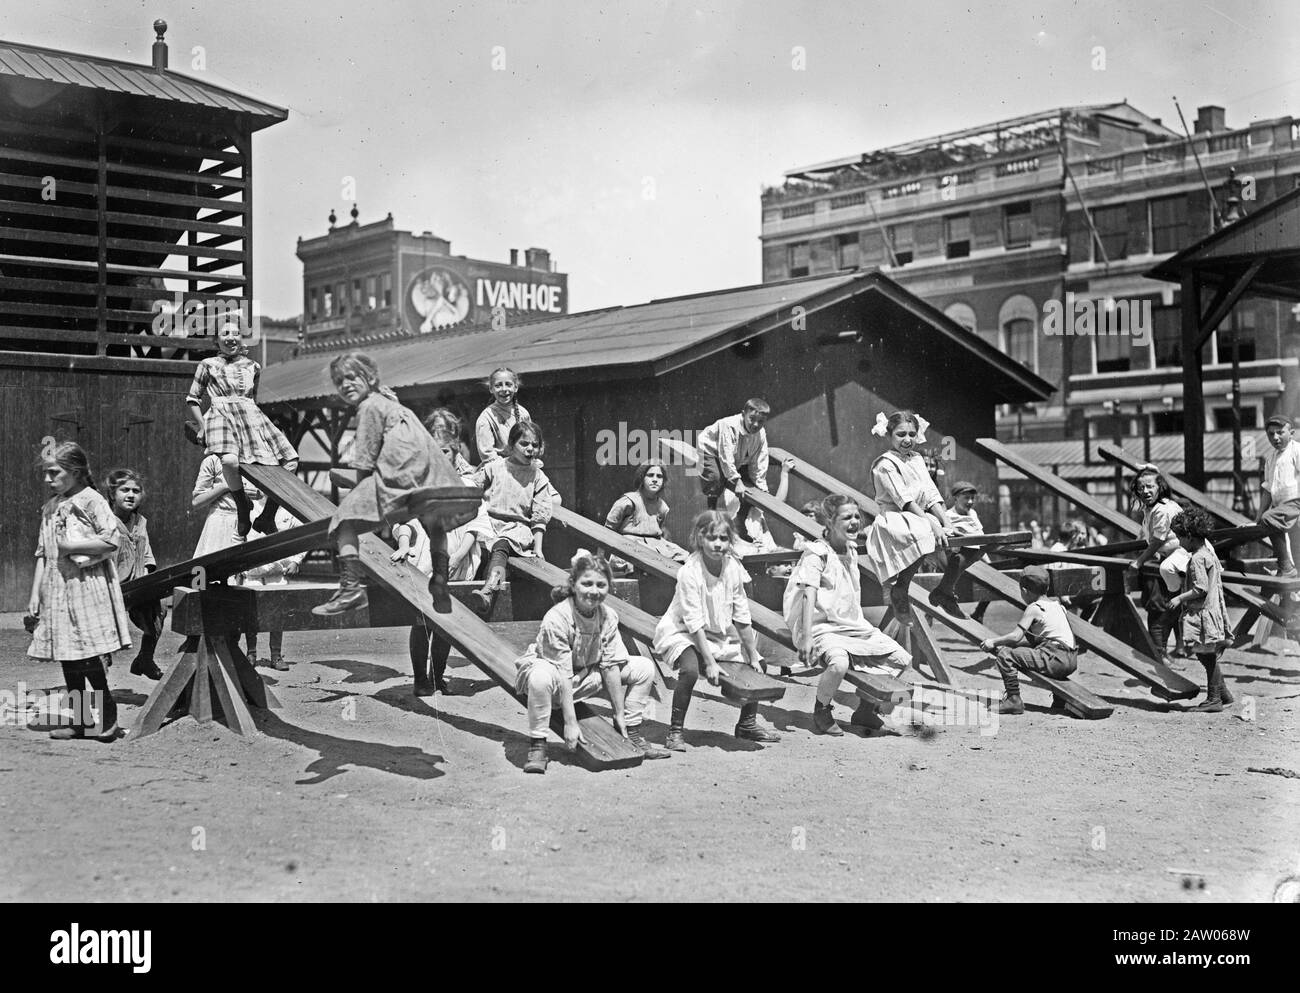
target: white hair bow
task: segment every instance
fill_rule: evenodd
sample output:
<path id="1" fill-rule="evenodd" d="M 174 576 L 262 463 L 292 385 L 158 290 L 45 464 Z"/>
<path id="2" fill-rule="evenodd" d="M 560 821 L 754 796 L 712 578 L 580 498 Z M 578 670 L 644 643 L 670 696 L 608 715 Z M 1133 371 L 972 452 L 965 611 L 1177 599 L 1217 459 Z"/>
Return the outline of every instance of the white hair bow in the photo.
<path id="1" fill-rule="evenodd" d="M 571 559 L 570 564 L 571 568 L 576 567 L 580 561 L 587 560 L 593 560 L 594 556 L 589 550 L 582 548 L 578 548 Z"/>
<path id="2" fill-rule="evenodd" d="M 885 437 L 888 432 L 888 416 L 882 411 L 877 414 L 875 423 L 871 431 L 874 436 Z M 918 428 L 916 444 L 923 444 L 927 441 L 925 435 L 931 423 L 920 415 L 915 414 Z"/>

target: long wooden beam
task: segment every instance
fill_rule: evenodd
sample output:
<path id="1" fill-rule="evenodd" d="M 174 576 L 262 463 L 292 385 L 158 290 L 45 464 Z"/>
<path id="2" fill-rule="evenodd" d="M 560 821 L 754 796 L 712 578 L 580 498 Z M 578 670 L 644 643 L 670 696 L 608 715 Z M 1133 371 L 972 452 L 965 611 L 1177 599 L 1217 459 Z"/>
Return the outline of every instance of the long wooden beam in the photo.
<path id="1" fill-rule="evenodd" d="M 1096 654 L 1137 678 L 1162 697 L 1173 699 L 1191 698 L 1199 694 L 1201 688 L 1167 667 L 1142 654 L 1106 632 L 1073 615 L 1069 615 L 1070 624 L 1077 640 Z M 796 457 L 794 472 L 815 486 L 851 496 L 870 517 L 879 516 L 879 508 L 873 499 Z M 1026 605 L 1019 593 L 1018 585 L 989 565 L 976 561 L 966 572 L 995 591 L 1005 600 L 1023 609 Z M 789 452 L 773 448 L 772 454 L 779 459 L 790 458 Z"/>
<path id="2" fill-rule="evenodd" d="M 1255 522 L 1231 507 L 1214 499 L 1202 491 L 1192 487 L 1170 474 L 1164 474 L 1172 492 L 1177 496 L 1213 514 L 1230 526 L 1252 526 Z M 1143 463 L 1124 450 L 1108 443 L 1101 443 L 1098 449 L 1099 454 L 1108 460 L 1116 463 L 1135 473 Z"/>
<path id="3" fill-rule="evenodd" d="M 416 578 L 391 562 L 391 549 L 372 533 L 359 538 L 360 563 L 369 576 L 420 612 L 435 631 L 515 699 L 516 652 L 468 608 L 453 599 L 451 614 L 436 613 L 422 576 Z M 328 518 L 336 509 L 332 503 L 293 474 L 279 466 L 241 465 L 241 472 L 299 518 L 316 521 Z M 580 702 L 575 707 L 587 744 L 578 746 L 579 757 L 590 767 L 598 769 L 624 768 L 641 764 L 642 754 L 604 719 Z M 557 710 L 552 717 L 551 727 L 562 734 L 562 719 Z"/>

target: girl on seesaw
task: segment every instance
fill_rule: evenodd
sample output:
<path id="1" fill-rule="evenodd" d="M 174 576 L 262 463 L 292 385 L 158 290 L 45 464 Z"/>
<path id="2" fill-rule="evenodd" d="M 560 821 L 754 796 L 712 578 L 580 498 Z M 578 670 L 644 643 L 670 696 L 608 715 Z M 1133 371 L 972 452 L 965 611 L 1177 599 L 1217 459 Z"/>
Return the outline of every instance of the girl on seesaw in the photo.
<path id="1" fill-rule="evenodd" d="M 1169 602 L 1172 609 L 1182 608 L 1183 640 L 1205 668 L 1207 684 L 1206 699 L 1193 709 L 1202 712 L 1218 713 L 1235 699 L 1226 687 L 1219 664 L 1222 654 L 1231 642 L 1228 616 L 1222 588 L 1222 566 L 1213 547 L 1207 539 L 1213 525 L 1212 519 L 1203 510 L 1191 509 L 1182 512 L 1172 520 L 1171 529 L 1189 556 L 1181 592 Z"/>
<path id="2" fill-rule="evenodd" d="M 358 475 L 357 485 L 342 499 L 331 520 L 329 535 L 336 536 L 341 572 L 340 588 L 328 602 L 312 609 L 316 615 L 329 616 L 368 606 L 359 554 L 358 535 L 418 516 L 431 542 L 431 572 L 428 588 L 435 612 L 451 613 L 451 603 L 447 586 L 449 565 L 447 531 L 475 517 L 482 495 L 476 487 L 466 486 L 412 410 L 401 404 L 392 391 L 381 385 L 377 366 L 371 358 L 357 351 L 335 357 L 329 368 L 335 386 L 344 402 L 357 409 L 357 424 L 352 451 L 352 464 Z"/>
<path id="3" fill-rule="evenodd" d="M 1157 649 L 1159 662 L 1167 662 L 1166 647 L 1170 628 L 1174 627 L 1179 650 L 1182 655 L 1182 635 L 1178 627 L 1177 614 L 1169 600 L 1181 590 L 1189 556 L 1171 529 L 1172 522 L 1183 510 L 1173 498 L 1167 481 L 1156 465 L 1146 464 L 1140 467 L 1130 487 L 1132 500 L 1144 509 L 1140 535 L 1148 545 L 1130 564 L 1142 580 L 1143 602 L 1147 612 L 1149 634 Z M 1159 577 L 1145 578 L 1141 576 L 1142 567 L 1153 558 L 1159 565 Z"/>
<path id="4" fill-rule="evenodd" d="M 789 581 L 783 599 L 783 614 L 802 662 L 809 666 L 826 665 L 818 683 L 813 713 L 814 732 L 838 737 L 843 734 L 832 713 L 834 695 L 850 666 L 892 676 L 901 676 L 911 664 L 911 657 L 901 646 L 873 626 L 863 615 L 857 553 L 854 546 L 863 522 L 860 509 L 849 496 L 828 495 L 818 507 L 816 518 L 826 529 L 822 538 L 804 543 L 801 557 Z M 861 702 L 851 718 L 851 723 L 869 730 L 882 725 L 876 713 Z"/>
<path id="5" fill-rule="evenodd" d="M 529 413 L 525 407 L 517 401 L 517 394 L 522 385 L 520 377 L 510 368 L 502 367 L 493 371 L 485 384 L 494 401 L 480 413 L 475 426 L 475 439 L 480 464 L 496 459 L 508 459 L 512 446 L 508 441 L 511 430 L 517 423 L 532 421 Z"/>
<path id="6" fill-rule="evenodd" d="M 247 356 L 238 320 L 228 318 L 220 326 L 218 333 L 219 354 L 202 360 L 198 365 L 186 402 L 190 420 L 190 438 L 205 446 L 205 455 L 219 456 L 224 482 L 235 504 L 237 533 L 242 539 L 252 528 L 252 499 L 245 491 L 239 469 L 241 463 L 280 465 L 291 471 L 297 467 L 298 454 L 279 429 L 269 420 L 255 402 L 261 366 Z M 275 514 L 278 504 L 268 493 L 265 507 L 257 522 L 257 529 L 267 535 L 276 532 Z M 204 395 L 211 401 L 207 413 L 201 412 Z"/>
<path id="7" fill-rule="evenodd" d="M 911 625 L 909 586 L 924 557 L 940 546 L 947 548 L 946 530 L 950 524 L 942 498 L 928 472 L 917 446 L 923 438 L 922 423 L 915 413 L 903 409 L 886 416 L 881 412 L 871 433 L 888 437 L 890 449 L 878 457 L 872 465 L 875 496 L 880 512 L 867 532 L 866 549 L 868 560 L 890 602 L 894 618 L 903 628 Z M 953 598 L 949 597 L 940 605 L 950 613 L 963 617 Z"/>
<path id="8" fill-rule="evenodd" d="M 551 591 L 556 603 L 544 616 L 536 638 L 518 661 L 516 691 L 527 698 L 530 743 L 525 773 L 545 773 L 547 733 L 553 708 L 558 705 L 562 712 L 564 744 L 571 749 L 584 742 L 574 709 L 574 702 L 604 692 L 611 702 L 615 727 L 649 759 L 667 759 L 671 753 L 646 741 L 640 727 L 654 681 L 654 663 L 645 657 L 630 657 L 621 637 L 616 613 L 603 604 L 612 583 L 612 572 L 603 556 L 579 549 L 573 558 L 565 585 Z"/>
<path id="9" fill-rule="evenodd" d="M 104 742 L 113 742 L 125 734 L 117 723 L 117 707 L 107 680 L 107 667 L 111 665 L 111 653 L 131 647 L 128 623 L 115 564 L 118 549 L 117 522 L 107 501 L 96 491 L 85 451 L 73 441 L 56 444 L 42 459 L 42 474 L 52 496 L 43 506 L 28 613 L 37 619 L 27 656 L 39 660 L 60 662 L 67 690 L 74 691 L 74 724 L 50 731 L 50 737 L 57 740 L 84 738 L 91 727 L 86 686 L 99 694 L 101 732 L 93 736 Z"/>
<path id="10" fill-rule="evenodd" d="M 674 751 L 685 751 L 684 722 L 695 684 L 701 672 L 711 685 L 718 686 L 721 677 L 717 661 L 742 661 L 759 671 L 763 671 L 744 587 L 747 575 L 731 550 L 735 535 L 732 518 L 721 511 L 713 510 L 700 513 L 692 524 L 690 535 L 691 555 L 678 573 L 673 601 L 655 629 L 653 654 L 676 669 L 679 678 L 673 695 L 670 730 L 665 747 Z M 738 739 L 767 743 L 779 741 L 778 735 L 757 726 L 758 703 L 743 704 L 734 733 Z"/>
<path id="11" fill-rule="evenodd" d="M 490 556 L 487 578 L 483 587 L 471 593 L 471 604 L 482 617 L 488 617 L 506 577 L 508 557 L 512 554 L 542 557 L 544 535 L 553 513 L 552 487 L 544 472 L 538 466 L 538 460 L 544 451 L 544 440 L 540 428 L 530 420 L 514 424 L 509 433 L 509 458 L 485 462 L 468 481 L 483 488 L 486 503 L 490 533 L 480 538 L 480 543 Z"/>
<path id="12" fill-rule="evenodd" d="M 666 472 L 663 462 L 652 460 L 637 467 L 633 476 L 634 489 L 623 494 L 612 506 L 605 520 L 606 527 L 629 538 L 678 563 L 686 563 L 689 553 L 670 539 L 663 525 L 670 508 L 663 497 L 666 480 Z M 610 560 L 616 572 L 632 572 L 632 566 L 616 556 Z"/>

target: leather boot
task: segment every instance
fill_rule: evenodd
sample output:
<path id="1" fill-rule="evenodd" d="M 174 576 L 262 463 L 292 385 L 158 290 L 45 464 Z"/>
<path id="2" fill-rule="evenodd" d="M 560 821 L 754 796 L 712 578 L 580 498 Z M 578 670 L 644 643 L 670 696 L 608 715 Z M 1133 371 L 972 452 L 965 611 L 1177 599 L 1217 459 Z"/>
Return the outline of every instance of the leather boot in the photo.
<path id="1" fill-rule="evenodd" d="M 813 713 L 813 728 L 815 733 L 831 736 L 841 736 L 845 733 L 839 726 L 834 717 L 831 703 L 823 704 L 815 701 Z"/>
<path id="2" fill-rule="evenodd" d="M 332 616 L 368 607 L 367 592 L 362 580 L 362 571 L 359 556 L 341 556 L 339 560 L 341 575 L 339 588 L 331 599 L 324 604 L 312 608 L 312 613 L 318 616 Z"/>
<path id="3" fill-rule="evenodd" d="M 961 569 L 961 559 L 959 554 L 953 553 L 948 556 L 948 560 L 940 584 L 929 594 L 929 602 L 953 616 L 960 618 L 966 617 L 954 595 L 955 585 Z"/>
<path id="4" fill-rule="evenodd" d="M 436 552 L 431 557 L 432 572 L 428 584 L 428 588 L 432 601 L 434 611 L 443 614 L 450 614 L 452 610 L 451 600 L 448 584 L 449 562 L 449 554 L 442 552 Z"/>
<path id="5" fill-rule="evenodd" d="M 547 743 L 545 738 L 530 739 L 530 744 L 526 762 L 523 768 L 524 773 L 545 774 L 547 763 Z"/>
<path id="6" fill-rule="evenodd" d="M 641 724 L 633 724 L 626 727 L 628 741 L 641 751 L 644 759 L 649 760 L 671 758 L 671 752 L 659 747 L 648 741 L 642 733 Z"/>
<path id="7" fill-rule="evenodd" d="M 241 538 L 247 536 L 251 529 L 251 519 L 252 503 L 246 491 L 241 489 L 232 493 L 237 513 L 237 523 L 236 532 Z"/>

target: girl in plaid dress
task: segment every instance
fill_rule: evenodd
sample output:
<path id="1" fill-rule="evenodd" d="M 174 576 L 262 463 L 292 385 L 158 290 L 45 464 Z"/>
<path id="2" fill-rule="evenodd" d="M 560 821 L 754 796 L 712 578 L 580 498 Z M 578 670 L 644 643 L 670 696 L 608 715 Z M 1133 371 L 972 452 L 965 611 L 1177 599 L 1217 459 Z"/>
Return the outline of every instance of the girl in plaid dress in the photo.
<path id="1" fill-rule="evenodd" d="M 448 588 L 449 561 L 447 531 L 475 518 L 482 500 L 481 488 L 463 481 L 414 412 L 400 403 L 394 393 L 380 384 L 376 363 L 361 352 L 348 352 L 330 362 L 330 373 L 340 396 L 348 405 L 357 407 L 357 423 L 351 461 L 361 479 L 343 499 L 331 519 L 330 536 L 336 538 L 342 576 L 339 589 L 329 602 L 313 608 L 314 615 L 329 616 L 367 607 L 368 597 L 362 581 L 358 536 L 417 516 L 431 542 L 431 572 L 428 587 L 435 612 L 450 613 L 452 609 Z"/>
<path id="2" fill-rule="evenodd" d="M 1171 530 L 1189 555 L 1181 592 L 1170 601 L 1171 608 L 1182 608 L 1183 637 L 1189 649 L 1205 667 L 1207 684 L 1206 700 L 1192 709 L 1200 712 L 1217 713 L 1236 699 L 1225 684 L 1220 665 L 1221 655 L 1231 643 L 1230 624 L 1223 593 L 1222 566 L 1213 547 L 1206 538 L 1214 525 L 1210 515 L 1199 509 L 1189 509 L 1179 513 L 1171 522 Z"/>
<path id="3" fill-rule="evenodd" d="M 72 441 L 55 445 L 42 459 L 43 476 L 54 496 L 43 506 L 33 582 L 28 610 L 37 620 L 28 654 L 30 658 L 61 663 L 66 687 L 74 692 L 75 724 L 50 731 L 52 739 L 83 738 L 91 726 L 86 709 L 86 685 L 99 694 L 102 731 L 94 737 L 110 743 L 124 734 L 117 723 L 116 705 L 107 682 L 106 666 L 111 664 L 111 653 L 131 646 L 128 617 L 122 598 L 115 561 L 118 546 L 117 527 L 109 503 L 96 491 L 85 452 Z M 73 562 L 73 555 L 90 557 L 84 567 Z M 78 530 L 89 537 L 74 539 L 69 533 Z"/>
<path id="4" fill-rule="evenodd" d="M 297 467 L 298 456 L 291 444 L 258 407 L 255 400 L 261 366 L 247 356 L 237 320 L 226 320 L 218 331 L 219 354 L 200 361 L 186 402 L 191 420 L 207 454 L 220 456 L 224 480 L 236 505 L 238 534 L 245 537 L 254 525 L 251 519 L 252 500 L 244 489 L 239 469 L 241 463 L 280 465 L 291 471 Z M 276 532 L 275 512 L 279 504 L 268 496 L 266 507 L 257 520 L 257 529 L 267 535 Z M 207 413 L 201 411 L 204 395 L 211 401 Z"/>

